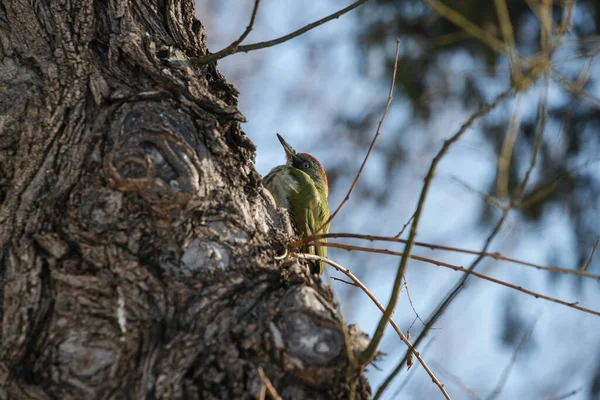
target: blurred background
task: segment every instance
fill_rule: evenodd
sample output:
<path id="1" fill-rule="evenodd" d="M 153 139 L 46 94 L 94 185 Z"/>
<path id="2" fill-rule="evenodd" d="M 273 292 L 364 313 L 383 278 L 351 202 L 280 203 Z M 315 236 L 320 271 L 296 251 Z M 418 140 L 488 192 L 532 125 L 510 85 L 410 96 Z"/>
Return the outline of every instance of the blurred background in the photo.
<path id="1" fill-rule="evenodd" d="M 447 5 L 492 37 L 503 38 L 495 3 L 506 3 L 514 36 L 515 52 L 523 62 L 511 72 L 510 58 L 490 48 L 435 12 L 429 5 L 441 2 L 432 0 L 372 0 L 359 8 L 289 42 L 270 48 L 220 59 L 218 69 L 240 92 L 240 109 L 249 120 L 242 128 L 257 146 L 256 170 L 264 176 L 275 166 L 284 163 L 284 153 L 274 133 L 279 132 L 297 151 L 313 153 L 325 167 L 330 183 L 330 204 L 333 210 L 342 201 L 360 166 L 387 101 L 397 37 L 402 40 L 393 102 L 377 143 L 352 197 L 333 222 L 330 231 L 395 236 L 413 213 L 431 160 L 442 146 L 481 105 L 508 89 L 516 78 L 530 74 L 542 54 L 548 71 L 526 90 L 506 100 L 484 118 L 476 122 L 440 163 L 426 202 L 417 240 L 481 251 L 491 234 L 490 251 L 529 262 L 577 270 L 586 266 L 588 273 L 600 275 L 600 253 L 588 262 L 593 245 L 600 234 L 600 64 L 595 57 L 600 50 L 600 4 L 594 0 L 561 1 L 557 0 L 443 0 Z M 472 277 L 417 347 L 453 399 L 600 399 L 600 317 L 526 295 L 508 288 Z M 417 338 L 426 320 L 464 274 L 426 263 L 410 261 L 406 275 L 407 289 L 401 293 L 394 319 L 402 330 Z M 545 295 L 600 311 L 600 281 L 486 259 L 477 266 L 477 271 Z M 253 31 L 243 44 L 277 38 L 351 4 L 350 0 L 262 0 Z M 207 29 L 209 49 L 214 53 L 238 38 L 247 25 L 255 0 L 197 0 L 197 15 Z M 392 256 L 329 249 L 329 257 L 348 268 L 365 283 L 385 306 L 400 260 Z M 343 276 L 329 267 L 327 279 L 335 291 L 345 319 L 372 336 L 381 314 L 361 290 L 330 278 Z M 443 396 L 416 360 L 410 372 L 404 366 L 382 394 L 382 399 L 437 399 Z M 367 371 L 374 393 L 404 357 L 407 348 L 389 327 L 380 348 L 386 355 Z M 417 247 L 412 253 L 466 267 L 477 257 Z M 403 245 L 336 239 L 342 242 L 402 251 Z M 553 28 L 550 42 L 540 33 L 545 14 Z M 526 185 L 522 185 L 535 152 L 535 163 Z"/>

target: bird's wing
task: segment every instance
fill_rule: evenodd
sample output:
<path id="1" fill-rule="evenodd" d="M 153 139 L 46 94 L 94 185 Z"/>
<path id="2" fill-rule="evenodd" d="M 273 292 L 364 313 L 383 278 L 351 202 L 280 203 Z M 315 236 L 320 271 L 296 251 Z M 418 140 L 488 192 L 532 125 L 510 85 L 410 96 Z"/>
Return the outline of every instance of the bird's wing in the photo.
<path id="1" fill-rule="evenodd" d="M 318 218 L 316 218 L 316 223 L 314 227 L 313 232 L 320 228 L 323 223 L 328 220 L 330 215 L 327 197 L 323 195 L 319 197 L 320 201 L 319 206 L 317 210 L 318 214 Z M 315 251 L 316 255 L 323 257 L 327 257 L 327 246 L 315 246 Z M 325 263 L 319 261 L 318 265 L 319 269 L 319 276 L 323 273 L 325 267 Z M 329 232 L 329 224 L 327 224 L 319 233 L 325 234 Z M 318 240 L 321 242 L 327 242 L 327 238 L 322 238 Z"/>
<path id="2" fill-rule="evenodd" d="M 293 168 L 290 172 L 297 184 L 295 190 L 289 191 L 289 200 L 291 208 L 295 217 L 296 227 L 300 236 L 308 236 L 318 228 L 319 215 L 321 206 L 320 207 L 321 200 L 317 190 L 311 178 L 304 172 Z"/>
<path id="3" fill-rule="evenodd" d="M 298 185 L 297 180 L 290 172 L 291 168 L 285 164 L 274 168 L 263 178 L 263 184 L 272 195 L 276 203 L 277 207 L 284 208 L 290 210 L 291 206 L 290 201 L 290 192 L 297 190 Z"/>
<path id="4" fill-rule="evenodd" d="M 310 235 L 316 231 L 326 221 L 329 216 L 329 212 L 327 202 L 327 198 L 320 196 L 312 180 L 306 173 L 297 170 L 292 172 L 297 179 L 298 185 L 298 191 L 294 193 L 290 198 L 290 202 L 293 213 L 295 217 L 296 227 L 300 236 L 305 237 Z M 303 250 L 306 252 L 324 257 L 328 254 L 326 246 L 309 246 L 311 247 Z M 316 262 L 321 274 L 324 268 L 324 263 Z M 328 233 L 328 226 L 320 232 Z M 319 239 L 319 241 L 327 241 L 324 239 Z"/>

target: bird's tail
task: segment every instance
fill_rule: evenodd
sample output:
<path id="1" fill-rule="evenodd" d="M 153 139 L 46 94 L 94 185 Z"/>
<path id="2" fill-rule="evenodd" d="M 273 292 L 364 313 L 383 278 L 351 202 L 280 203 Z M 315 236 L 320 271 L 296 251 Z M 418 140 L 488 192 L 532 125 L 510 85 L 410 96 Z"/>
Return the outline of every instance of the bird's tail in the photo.
<path id="1" fill-rule="evenodd" d="M 326 257 L 327 255 L 327 247 L 325 246 L 314 246 L 315 252 L 315 254 L 322 257 Z M 318 270 L 319 275 L 322 275 L 323 272 L 325 267 L 325 263 L 321 261 L 317 261 L 315 266 L 319 269 Z M 318 240 L 321 242 L 327 242 L 326 238 L 322 238 Z"/>

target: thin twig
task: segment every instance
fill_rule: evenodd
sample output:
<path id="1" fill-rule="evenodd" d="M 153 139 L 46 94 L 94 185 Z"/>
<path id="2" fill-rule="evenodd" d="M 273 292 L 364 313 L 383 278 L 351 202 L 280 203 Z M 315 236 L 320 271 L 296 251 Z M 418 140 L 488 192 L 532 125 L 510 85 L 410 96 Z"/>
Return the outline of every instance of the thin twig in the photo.
<path id="1" fill-rule="evenodd" d="M 590 309 L 579 306 L 577 302 L 568 302 L 541 294 L 501 280 L 470 270 L 463 267 L 432 259 L 411 254 L 408 258 L 440 266 L 474 276 L 487 281 L 501 285 L 531 296 L 559 304 L 585 312 L 594 315 L 600 316 L 600 311 Z M 406 253 L 393 251 L 386 249 L 382 249 L 372 248 L 328 242 L 317 242 L 316 245 L 344 249 L 348 251 L 358 251 L 404 257 Z"/>
<path id="2" fill-rule="evenodd" d="M 540 34 L 541 48 L 547 59 L 551 62 L 551 54 L 552 50 L 551 46 L 552 36 L 552 27 L 553 23 L 552 18 L 552 0 L 542 0 L 539 10 L 540 26 Z"/>
<path id="3" fill-rule="evenodd" d="M 415 215 L 415 213 L 413 213 L 409 219 L 403 226 L 399 233 L 395 236 L 393 237 L 397 238 L 400 238 L 408 226 L 413 220 Z"/>
<path id="4" fill-rule="evenodd" d="M 600 109 L 600 99 L 588 92 L 579 87 L 579 85 L 573 83 L 558 71 L 554 68 L 552 71 L 552 77 L 571 93 L 580 99 L 589 101 L 595 108 Z"/>
<path id="5" fill-rule="evenodd" d="M 257 13 L 259 8 L 260 0 L 255 0 L 255 2 L 250 21 L 246 29 L 240 37 L 229 46 L 235 49 L 241 44 L 252 30 L 256 19 Z"/>
<path id="6" fill-rule="evenodd" d="M 264 370 L 259 365 L 258 370 L 258 374 L 261 380 L 266 388 L 268 393 L 271 397 L 274 400 L 282 400 L 282 399 L 279 395 L 269 379 L 264 372 Z"/>
<path id="7" fill-rule="evenodd" d="M 258 400 L 265 400 L 266 396 L 267 390 L 265 385 L 262 385 L 258 398 Z"/>
<path id="8" fill-rule="evenodd" d="M 425 325 L 424 321 L 421 319 L 415 308 L 411 299 L 406 278 L 404 278 L 404 284 L 406 288 L 406 292 L 409 303 L 412 309 L 415 314 L 417 319 L 424 325 Z"/>
<path id="9" fill-rule="evenodd" d="M 428 192 L 431 183 L 438 164 L 450 147 L 454 143 L 468 130 L 477 119 L 485 115 L 502 101 L 513 93 L 515 89 L 511 88 L 497 96 L 492 103 L 485 105 L 472 115 L 450 139 L 446 140 L 438 153 L 432 161 L 423 186 L 418 202 L 404 254 L 401 259 L 393 286 L 392 293 L 386 311 L 380 320 L 372 340 L 367 348 L 359 358 L 359 363 L 364 364 L 366 360 L 370 359 L 378 347 L 382 339 L 385 326 L 395 307 L 398 297 L 398 293 L 415 239 L 417 232 L 417 228 Z"/>
<path id="10" fill-rule="evenodd" d="M 489 194 L 485 192 L 478 190 L 474 188 L 466 182 L 455 176 L 450 177 L 453 181 L 467 190 L 475 193 L 481 197 L 485 202 L 493 207 L 500 209 L 505 208 L 499 201 L 496 197 Z"/>
<path id="11" fill-rule="evenodd" d="M 356 287 L 357 285 L 355 283 L 347 281 L 346 280 L 335 277 L 331 277 L 332 280 L 339 281 L 349 285 L 354 286 Z"/>
<path id="12" fill-rule="evenodd" d="M 253 9 L 249 23 L 246 29 L 239 38 L 226 47 L 216 53 L 205 56 L 191 60 L 192 65 L 204 65 L 216 61 L 229 55 L 234 54 L 239 51 L 239 46 L 245 39 L 252 30 L 255 22 L 260 3 L 260 0 L 255 0 Z"/>
<path id="13" fill-rule="evenodd" d="M 414 325 L 419 318 L 416 316 L 411 323 L 411 324 L 407 330 L 407 337 L 410 339 L 411 336 L 410 333 L 411 330 Z M 406 286 L 406 283 L 403 285 Z M 408 364 L 407 365 L 408 367 Z"/>
<path id="14" fill-rule="evenodd" d="M 600 238 L 599 236 L 596 240 L 586 261 L 580 270 L 581 272 L 585 273 L 587 269 L 591 263 L 592 260 L 597 247 L 600 240 Z"/>
<path id="15" fill-rule="evenodd" d="M 410 370 L 413 365 L 413 354 L 411 351 L 408 356 L 407 363 L 407 369 L 409 369 Z M 416 319 L 415 319 L 411 325 L 407 330 L 407 332 L 406 336 L 409 341 L 411 338 L 411 334 L 410 330 Z"/>
<path id="16" fill-rule="evenodd" d="M 494 50 L 501 53 L 506 51 L 506 45 L 494 36 L 486 31 L 482 29 L 458 12 L 449 7 L 439 0 L 424 0 L 424 2 L 434 9 L 441 17 L 445 18 L 462 29 L 471 36 L 479 40 Z"/>
<path id="17" fill-rule="evenodd" d="M 413 374 L 416 369 L 417 368 L 412 368 L 408 373 L 406 377 L 398 389 L 396 390 L 391 398 L 395 399 L 398 398 L 399 393 L 402 391 L 407 384 L 410 378 Z M 431 338 L 425 345 L 422 350 L 420 354 L 425 355 L 426 352 L 435 341 L 435 338 Z"/>
<path id="18" fill-rule="evenodd" d="M 522 351 L 523 347 L 530 337 L 534 329 L 537 322 L 537 318 L 525 333 L 517 346 L 514 351 L 511 360 L 501 373 L 499 380 L 496 386 L 490 394 L 485 400 L 492 400 L 498 397 L 500 394 L 507 381 L 511 371 L 515 364 L 519 355 Z"/>
<path id="19" fill-rule="evenodd" d="M 522 200 L 513 199 L 511 206 L 514 208 L 525 209 L 541 201 L 557 189 L 560 183 L 567 179 L 571 178 L 573 174 L 579 170 L 599 161 L 600 161 L 600 157 L 596 159 L 587 161 L 576 167 L 568 171 L 565 171 L 561 173 L 552 181 L 546 183 L 536 188 L 536 189 L 524 196 Z"/>
<path id="20" fill-rule="evenodd" d="M 583 387 L 581 387 L 564 394 L 563 394 L 553 397 L 548 397 L 544 400 L 563 400 L 573 396 L 583 390 Z"/>
<path id="21" fill-rule="evenodd" d="M 589 274 L 584 271 L 571 269 L 539 265 L 534 263 L 523 261 L 505 256 L 498 252 L 483 252 L 448 246 L 439 245 L 415 241 L 413 245 L 436 250 L 448 251 L 479 256 L 488 257 L 493 259 L 530 267 L 555 273 L 569 274 L 600 281 L 600 275 Z M 406 243 L 407 240 L 394 237 L 345 233 L 330 233 L 326 234 L 319 234 L 313 237 L 315 241 L 322 238 L 350 238 L 367 240 L 372 241 L 384 241 L 402 243 Z M 289 246 L 294 247 L 298 247 L 304 245 L 304 241 L 300 241 Z M 313 240 L 306 243 L 311 244 Z"/>
<path id="22" fill-rule="evenodd" d="M 522 196 L 525 191 L 527 185 L 531 174 L 536 164 L 539 151 L 543 143 L 543 141 L 548 114 L 548 93 L 549 79 L 548 74 L 544 74 L 545 86 L 545 90 L 543 91 L 542 98 L 539 109 L 539 123 L 535 125 L 537 130 L 530 164 L 523 179 L 518 186 L 510 203 L 520 202 L 522 200 Z"/>
<path id="23" fill-rule="evenodd" d="M 401 40 L 397 38 L 395 54 L 395 59 L 387 102 L 381 119 L 380 120 L 374 136 L 363 161 L 357 173 L 353 182 L 344 199 L 323 225 L 317 230 L 314 232 L 316 233 L 320 232 L 323 228 L 329 224 L 338 213 L 344 205 L 350 198 L 350 196 L 356 186 L 368 159 L 379 136 L 382 125 L 386 117 L 393 98 L 393 91 L 395 84 L 398 62 L 399 51 Z"/>
<path id="24" fill-rule="evenodd" d="M 385 308 L 383 306 L 372 293 L 356 276 L 351 273 L 351 271 L 337 263 L 325 257 L 310 254 L 296 253 L 295 255 L 299 258 L 325 262 L 344 274 L 354 282 L 358 287 L 362 289 L 373 302 L 381 312 L 385 312 Z M 405 343 L 409 349 L 415 356 L 426 371 L 432 380 L 439 388 L 446 399 L 450 399 L 450 398 L 444 387 L 429 368 L 419 353 L 410 342 L 391 318 L 390 317 L 389 322 L 400 338 Z"/>
<path id="25" fill-rule="evenodd" d="M 457 283 L 452 290 L 451 289 L 426 321 L 426 325 L 414 342 L 416 346 L 423 340 L 443 313 L 464 287 L 469 275 L 465 274 Z M 378 400 L 403 367 L 408 357 L 408 350 L 404 357 L 387 377 L 377 390 L 372 400 Z M 493 239 L 498 233 L 508 214 L 508 210 L 505 210 L 496 224 L 494 228 L 488 237 L 482 249 L 482 253 L 487 251 Z M 470 265 L 469 270 L 473 270 L 485 257 L 481 255 Z"/>
<path id="26" fill-rule="evenodd" d="M 319 26 L 339 17 L 368 2 L 370 0 L 358 0 L 347 7 L 319 20 L 305 26 L 295 31 L 281 37 L 272 40 L 245 45 L 238 45 L 230 49 L 231 45 L 216 53 L 190 60 L 193 65 L 199 66 L 208 64 L 233 54 L 252 51 L 270 47 L 280 44 L 299 36 Z"/>
<path id="27" fill-rule="evenodd" d="M 502 198 L 508 196 L 508 192 L 510 171 L 510 165 L 515 143 L 519 130 L 521 115 L 521 109 L 520 105 L 521 101 L 521 96 L 518 94 L 515 102 L 513 114 L 510 121 L 508 130 L 504 139 L 500 155 L 498 159 L 496 192 L 497 190 L 498 197 Z"/>
<path id="28" fill-rule="evenodd" d="M 496 0 L 494 1 L 504 42 L 509 59 L 512 77 L 515 82 L 521 82 L 523 78 L 519 66 L 514 37 L 513 29 L 507 5 L 505 0 Z"/>
<path id="29" fill-rule="evenodd" d="M 434 368 L 444 376 L 458 386 L 463 389 L 471 400 L 480 400 L 480 397 L 475 393 L 473 389 L 464 382 L 457 376 L 453 374 L 447 370 L 439 363 L 434 361 L 431 366 Z"/>
<path id="30" fill-rule="evenodd" d="M 571 21 L 573 10 L 576 0 L 565 0 L 565 3 L 563 11 L 563 15 L 561 23 L 559 28 L 558 35 L 562 37 L 562 36 L 568 32 L 571 26 Z"/>

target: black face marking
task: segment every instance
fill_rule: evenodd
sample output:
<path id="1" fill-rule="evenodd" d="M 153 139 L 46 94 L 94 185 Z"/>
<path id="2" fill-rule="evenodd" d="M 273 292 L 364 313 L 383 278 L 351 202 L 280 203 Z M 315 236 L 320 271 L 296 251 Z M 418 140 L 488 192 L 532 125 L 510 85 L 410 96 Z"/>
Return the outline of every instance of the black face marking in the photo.
<path id="1" fill-rule="evenodd" d="M 297 156 L 293 162 L 293 166 L 301 170 L 306 171 L 314 167 L 314 166 L 311 160 L 306 157 L 298 156 Z"/>

